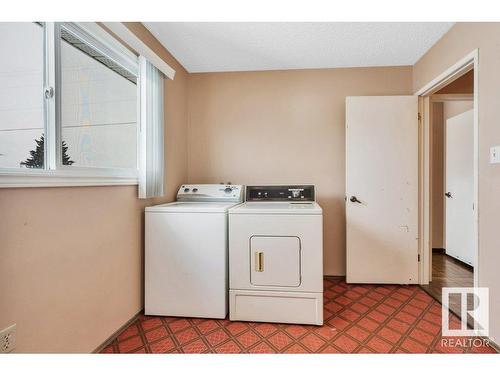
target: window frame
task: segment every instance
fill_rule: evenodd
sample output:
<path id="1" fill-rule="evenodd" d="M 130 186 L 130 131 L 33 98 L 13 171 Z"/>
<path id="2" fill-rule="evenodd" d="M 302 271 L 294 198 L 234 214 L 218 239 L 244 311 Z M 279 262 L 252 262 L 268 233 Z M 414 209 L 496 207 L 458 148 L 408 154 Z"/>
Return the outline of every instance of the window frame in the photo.
<path id="1" fill-rule="evenodd" d="M 44 64 L 43 87 L 40 93 L 43 103 L 43 115 L 45 140 L 44 147 L 44 168 L 37 169 L 25 168 L 0 168 L 0 187 L 36 187 L 59 186 L 89 186 L 112 185 L 137 185 L 139 181 L 140 129 L 140 73 L 138 56 L 127 48 L 97 24 L 90 22 L 83 23 L 63 22 L 44 22 Z M 114 168 L 67 166 L 62 164 L 61 135 L 62 130 L 61 117 L 61 96 L 62 90 L 61 77 L 61 27 L 89 45 L 120 66 L 137 77 L 136 166 L 135 168 Z M 53 95 L 47 98 L 46 94 L 49 89 L 53 88 Z"/>

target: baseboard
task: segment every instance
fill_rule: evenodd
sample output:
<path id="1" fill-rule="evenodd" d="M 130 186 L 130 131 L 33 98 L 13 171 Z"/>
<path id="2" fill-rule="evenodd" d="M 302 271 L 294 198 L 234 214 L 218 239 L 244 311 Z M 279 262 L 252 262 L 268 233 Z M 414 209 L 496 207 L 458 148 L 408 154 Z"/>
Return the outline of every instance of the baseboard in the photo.
<path id="1" fill-rule="evenodd" d="M 99 353 L 106 347 L 110 344 L 134 321 L 142 314 L 144 310 L 142 309 L 138 312 L 130 319 L 111 335 L 107 340 L 96 348 L 92 353 Z"/>
<path id="2" fill-rule="evenodd" d="M 443 248 L 433 248 L 432 251 L 433 253 L 444 254 L 446 253 L 446 250 Z"/>
<path id="3" fill-rule="evenodd" d="M 446 257 L 456 264 L 457 264 L 465 268 L 466 268 L 472 272 L 474 272 L 474 267 L 471 265 L 462 261 L 463 260 L 458 259 L 447 254 L 445 254 Z"/>
<path id="4" fill-rule="evenodd" d="M 497 351 L 497 353 L 500 353 L 500 346 L 492 340 L 493 339 L 488 338 L 489 342 L 489 346 L 493 348 L 493 349 Z"/>
<path id="5" fill-rule="evenodd" d="M 327 279 L 339 280 L 343 280 L 347 277 L 345 275 L 343 276 L 331 275 L 324 275 L 323 277 Z"/>

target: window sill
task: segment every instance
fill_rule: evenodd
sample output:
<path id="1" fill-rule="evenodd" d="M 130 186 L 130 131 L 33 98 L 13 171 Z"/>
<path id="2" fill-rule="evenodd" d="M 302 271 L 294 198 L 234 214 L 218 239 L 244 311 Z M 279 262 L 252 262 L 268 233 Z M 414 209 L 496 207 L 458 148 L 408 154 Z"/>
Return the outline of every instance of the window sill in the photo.
<path id="1" fill-rule="evenodd" d="M 126 185 L 138 185 L 138 178 L 135 176 L 119 176 L 105 175 L 74 173 L 67 171 L 52 171 L 42 170 L 40 171 L 10 171 L 8 172 L 0 171 L 0 188 L 16 188 L 39 187 L 67 187 L 90 186 L 103 186 Z"/>

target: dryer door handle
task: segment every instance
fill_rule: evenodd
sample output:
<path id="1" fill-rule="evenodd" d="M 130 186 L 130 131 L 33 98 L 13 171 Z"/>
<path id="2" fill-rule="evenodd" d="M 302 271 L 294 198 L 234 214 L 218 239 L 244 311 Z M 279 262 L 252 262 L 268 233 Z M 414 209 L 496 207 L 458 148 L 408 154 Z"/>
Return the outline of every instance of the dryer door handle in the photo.
<path id="1" fill-rule="evenodd" d="M 264 253 L 262 252 L 256 252 L 255 255 L 255 271 L 258 272 L 263 272 L 264 270 Z"/>

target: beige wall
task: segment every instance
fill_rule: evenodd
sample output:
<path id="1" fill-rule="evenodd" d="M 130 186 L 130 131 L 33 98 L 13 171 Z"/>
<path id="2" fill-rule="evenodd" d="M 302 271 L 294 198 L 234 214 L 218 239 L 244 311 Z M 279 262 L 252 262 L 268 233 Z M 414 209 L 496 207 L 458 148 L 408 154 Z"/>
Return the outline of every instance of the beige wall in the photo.
<path id="1" fill-rule="evenodd" d="M 136 186 L 106 187 L 0 189 L 0 294 L 1 298 L 0 329 L 17 322 L 17 352 L 91 352 L 142 308 L 143 206 L 172 200 L 178 185 L 187 180 L 187 164 L 186 97 L 187 73 L 140 24 L 129 24 L 130 28 L 161 55 L 177 72 L 174 81 L 167 80 L 165 84 L 166 168 L 167 194 L 165 198 L 153 200 L 138 200 Z"/>
<path id="2" fill-rule="evenodd" d="M 413 86 L 415 91 L 419 89 L 453 64 L 475 49 L 479 49 L 478 89 L 479 127 L 479 254 L 478 270 L 479 286 L 490 288 L 490 336 L 498 339 L 500 335 L 500 274 L 497 269 L 500 262 L 500 238 L 499 234 L 500 212 L 500 164 L 489 164 L 489 146 L 500 144 L 500 108 L 498 104 L 500 100 L 500 76 L 499 72 L 500 50 L 498 46 L 500 42 L 500 23 L 458 23 L 434 45 L 414 67 Z"/>
<path id="3" fill-rule="evenodd" d="M 471 100 L 469 101 L 449 101 L 444 103 L 444 120 L 450 119 L 452 117 L 456 116 L 465 112 L 473 109 L 473 101 Z"/>
<path id="4" fill-rule="evenodd" d="M 402 95 L 411 93 L 411 67 L 380 68 L 335 69 L 225 73 L 190 74 L 188 87 L 189 117 L 188 160 L 189 182 L 194 183 L 204 183 L 228 181 L 240 184 L 315 184 L 317 189 L 317 198 L 324 211 L 324 270 L 327 275 L 345 275 L 345 223 L 344 208 L 345 186 L 345 134 L 344 127 L 345 97 L 351 95 Z"/>
<path id="5" fill-rule="evenodd" d="M 474 89 L 474 70 L 472 69 L 460 77 L 453 81 L 448 84 L 434 94 L 472 94 Z"/>

